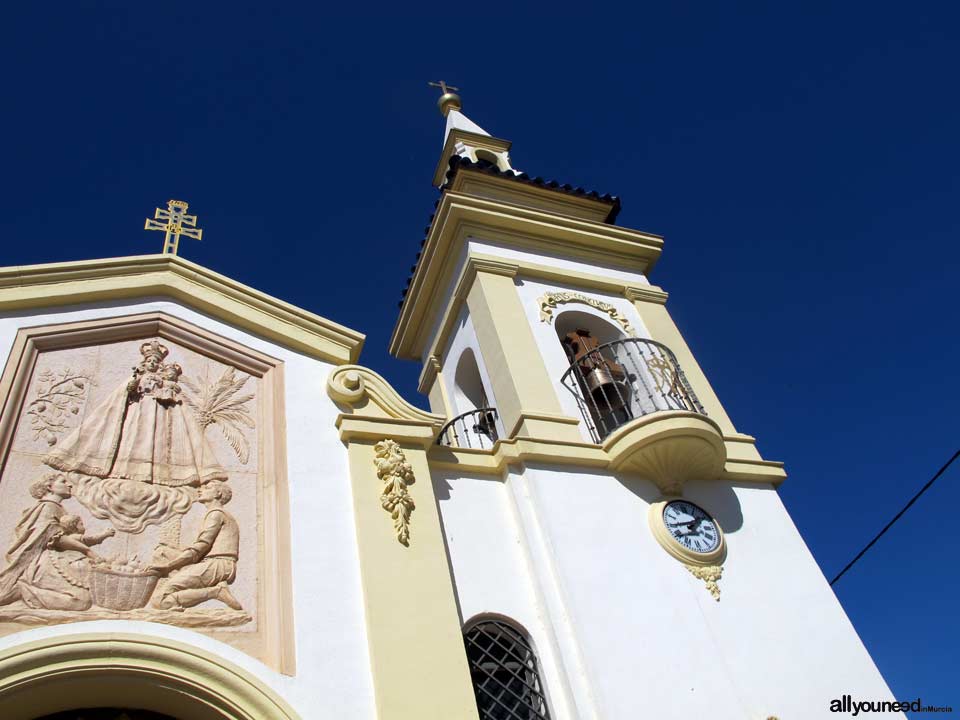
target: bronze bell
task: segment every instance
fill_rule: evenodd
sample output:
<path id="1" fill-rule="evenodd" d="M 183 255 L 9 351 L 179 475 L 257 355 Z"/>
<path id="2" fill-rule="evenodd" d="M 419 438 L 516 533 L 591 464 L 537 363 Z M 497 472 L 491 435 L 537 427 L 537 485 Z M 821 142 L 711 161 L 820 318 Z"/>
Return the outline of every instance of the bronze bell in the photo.
<path id="1" fill-rule="evenodd" d="M 493 441 L 496 441 L 496 429 L 495 416 L 492 411 L 489 411 L 481 413 L 480 418 L 474 428 L 477 432 L 483 434 Z"/>
<path id="2" fill-rule="evenodd" d="M 603 364 L 587 372 L 584 376 L 584 383 L 599 411 L 617 410 L 623 407 L 626 390 L 615 378 L 607 365 Z"/>

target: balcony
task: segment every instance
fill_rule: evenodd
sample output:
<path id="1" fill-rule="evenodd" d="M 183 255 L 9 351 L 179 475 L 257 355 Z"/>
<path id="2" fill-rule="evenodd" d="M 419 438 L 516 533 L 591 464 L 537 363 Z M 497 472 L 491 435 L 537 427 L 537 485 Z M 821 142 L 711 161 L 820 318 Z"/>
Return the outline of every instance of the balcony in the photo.
<path id="1" fill-rule="evenodd" d="M 481 408 L 457 416 L 444 425 L 437 438 L 437 444 L 449 447 L 475 449 L 491 449 L 498 439 L 496 424 L 497 412 L 495 408 Z"/>
<path id="2" fill-rule="evenodd" d="M 654 481 L 664 493 L 676 494 L 687 480 L 715 477 L 721 473 L 726 457 L 726 451 L 720 429 L 706 414 L 671 350 L 658 342 L 643 339 L 627 338 L 591 347 L 586 337 L 571 354 L 573 362 L 561 378 L 562 384 L 573 394 L 592 439 L 603 446 L 610 456 L 612 469 L 636 472 Z"/>
<path id="3" fill-rule="evenodd" d="M 600 443 L 616 429 L 636 418 L 660 411 L 684 411 L 706 415 L 671 350 L 658 342 L 643 339 L 627 338 L 604 344 L 579 354 L 562 377 L 561 382 L 575 397 L 579 408 L 594 441 Z"/>

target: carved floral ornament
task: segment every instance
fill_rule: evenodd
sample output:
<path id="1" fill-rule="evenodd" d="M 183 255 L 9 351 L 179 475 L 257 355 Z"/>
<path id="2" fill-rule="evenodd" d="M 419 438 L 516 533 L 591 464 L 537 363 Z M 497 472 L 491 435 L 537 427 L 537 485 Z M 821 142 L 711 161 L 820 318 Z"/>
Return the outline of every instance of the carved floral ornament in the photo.
<path id="1" fill-rule="evenodd" d="M 613 305 L 577 292 L 569 291 L 556 291 L 546 293 L 538 299 L 540 310 L 540 320 L 549 324 L 553 318 L 553 312 L 559 304 L 564 304 L 573 302 L 585 304 L 609 315 L 611 319 L 620 325 L 624 332 L 631 336 L 637 336 L 626 318 L 622 316 L 617 308 Z"/>
<path id="2" fill-rule="evenodd" d="M 721 578 L 723 570 L 722 566 L 698 566 L 687 564 L 685 566 L 696 578 L 704 581 L 706 588 L 714 599 L 719 602 L 720 598 L 720 590 L 718 582 Z"/>
<path id="3" fill-rule="evenodd" d="M 410 532 L 409 527 L 410 515 L 416 507 L 407 487 L 415 482 L 412 468 L 399 445 L 394 440 L 384 439 L 374 446 L 375 457 L 374 461 L 378 477 L 384 484 L 380 495 L 382 508 L 390 513 L 393 520 L 398 542 L 408 547 Z"/>

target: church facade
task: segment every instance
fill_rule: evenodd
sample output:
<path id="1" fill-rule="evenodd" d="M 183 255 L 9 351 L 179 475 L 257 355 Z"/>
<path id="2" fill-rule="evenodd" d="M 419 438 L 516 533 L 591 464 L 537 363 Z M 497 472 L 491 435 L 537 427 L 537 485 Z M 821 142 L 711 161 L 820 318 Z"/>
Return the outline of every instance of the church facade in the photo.
<path id="1" fill-rule="evenodd" d="M 400 305 L 390 353 L 419 363 L 429 412 L 412 405 L 359 360 L 364 335 L 273 298 L 177 256 L 176 238 L 198 231 L 183 202 L 158 213 L 168 234 L 164 254 L 0 269 L 0 546 L 0 717 L 11 720 L 41 718 L 454 719 L 831 718 L 830 700 L 845 695 L 891 700 L 889 690 L 777 496 L 784 465 L 761 457 L 754 438 L 735 427 L 667 312 L 667 292 L 649 282 L 664 239 L 615 225 L 618 199 L 530 177 L 513 167 L 510 142 L 492 136 L 463 115 L 459 98 L 444 87 L 445 138 L 434 181 L 442 193 Z"/>

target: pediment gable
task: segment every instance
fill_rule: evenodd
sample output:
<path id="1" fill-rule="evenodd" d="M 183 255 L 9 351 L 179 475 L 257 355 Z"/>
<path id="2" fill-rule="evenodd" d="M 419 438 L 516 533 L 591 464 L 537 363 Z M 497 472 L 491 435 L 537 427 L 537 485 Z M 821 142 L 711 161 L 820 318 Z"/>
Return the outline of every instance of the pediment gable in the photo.
<path id="1" fill-rule="evenodd" d="M 0 268 L 0 312 L 16 311 L 147 297 L 169 297 L 187 306 L 312 357 L 336 364 L 357 362 L 364 340 L 363 334 L 249 287 L 178 256 L 166 254 Z"/>

